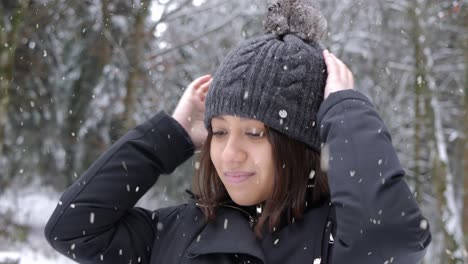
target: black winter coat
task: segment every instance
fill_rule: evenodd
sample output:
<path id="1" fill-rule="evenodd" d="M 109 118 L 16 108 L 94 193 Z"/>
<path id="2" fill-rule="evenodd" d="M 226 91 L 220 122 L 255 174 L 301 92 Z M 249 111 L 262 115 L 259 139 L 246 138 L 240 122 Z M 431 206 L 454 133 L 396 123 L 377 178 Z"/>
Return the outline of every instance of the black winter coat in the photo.
<path id="1" fill-rule="evenodd" d="M 191 263 L 335 263 L 339 264 L 418 263 L 422 258 L 431 239 L 429 228 L 418 207 L 404 179 L 404 173 L 391 142 L 390 135 L 373 106 L 366 97 L 356 91 L 349 90 L 333 93 L 323 103 L 318 114 L 321 140 L 328 146 L 330 154 L 328 176 L 332 202 L 307 210 L 302 219 L 286 226 L 274 234 L 268 234 L 260 241 L 256 240 L 249 224 L 249 213 L 240 207 L 223 207 L 218 211 L 216 220 L 205 225 L 201 211 L 192 199 L 184 204 L 151 211 L 134 206 L 141 196 L 156 183 L 160 174 L 168 174 L 193 154 L 194 147 L 186 131 L 173 119 L 164 112 L 160 112 L 150 120 L 130 131 L 94 162 L 84 175 L 64 192 L 45 229 L 45 235 L 50 244 L 59 252 L 81 263 L 135 264 L 140 263 Z"/>

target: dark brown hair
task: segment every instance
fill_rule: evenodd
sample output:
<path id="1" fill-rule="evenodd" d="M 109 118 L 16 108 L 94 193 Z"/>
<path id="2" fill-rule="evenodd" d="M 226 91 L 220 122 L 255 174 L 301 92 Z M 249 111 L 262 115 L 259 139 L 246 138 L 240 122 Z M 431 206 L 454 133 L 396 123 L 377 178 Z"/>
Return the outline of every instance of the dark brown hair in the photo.
<path id="1" fill-rule="evenodd" d="M 279 132 L 267 127 L 266 134 L 273 149 L 273 155 L 275 167 L 274 188 L 271 199 L 264 202 L 262 213 L 257 222 L 254 229 L 256 237 L 261 238 L 264 225 L 268 223 L 268 232 L 274 232 L 276 228 L 291 222 L 295 219 L 300 219 L 306 207 L 317 206 L 329 200 L 329 190 L 327 176 L 320 168 L 320 155 L 302 142 L 292 139 Z M 211 160 L 210 147 L 213 134 L 209 130 L 207 139 L 201 150 L 198 168 L 193 179 L 193 190 L 198 203 L 205 217 L 205 221 L 215 220 L 216 215 L 216 209 L 223 203 L 231 201 L 227 191 L 219 177 Z M 311 180 L 309 176 L 313 169 L 316 173 Z"/>

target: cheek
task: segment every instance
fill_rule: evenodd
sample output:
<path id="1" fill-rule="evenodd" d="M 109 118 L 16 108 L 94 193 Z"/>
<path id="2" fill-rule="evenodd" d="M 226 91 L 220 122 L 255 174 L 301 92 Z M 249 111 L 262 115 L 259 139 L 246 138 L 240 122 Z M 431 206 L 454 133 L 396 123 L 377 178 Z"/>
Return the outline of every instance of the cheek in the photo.
<path id="1" fill-rule="evenodd" d="M 268 197 L 271 197 L 275 184 L 275 175 L 273 166 L 273 162 L 268 155 L 263 155 L 254 160 L 256 170 L 261 172 L 255 180 L 255 186 L 256 190 L 260 192 L 262 199 L 268 199 Z"/>
<path id="2" fill-rule="evenodd" d="M 267 151 L 263 151 L 254 155 L 256 158 L 254 161 L 255 167 L 260 170 L 261 170 L 262 174 L 262 180 L 266 180 L 271 181 L 274 179 L 274 168 L 273 157 L 269 149 L 265 150 Z M 264 154 L 267 153 L 269 154 Z"/>

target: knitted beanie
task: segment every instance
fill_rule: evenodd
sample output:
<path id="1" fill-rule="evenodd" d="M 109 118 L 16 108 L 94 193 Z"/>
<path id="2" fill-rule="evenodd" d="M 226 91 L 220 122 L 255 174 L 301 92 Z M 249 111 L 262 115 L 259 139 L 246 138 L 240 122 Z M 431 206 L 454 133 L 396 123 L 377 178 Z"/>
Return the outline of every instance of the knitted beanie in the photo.
<path id="1" fill-rule="evenodd" d="M 320 153 L 320 142 L 316 117 L 319 107 L 323 100 L 327 75 L 325 62 L 322 54 L 323 48 L 316 42 L 326 34 L 327 22 L 317 9 L 301 0 L 280 0 L 268 7 L 268 13 L 264 21 L 266 34 L 245 41 L 231 51 L 217 70 L 214 77 L 206 98 L 205 127 L 210 130 L 212 116 L 229 115 L 258 120 L 277 131 L 306 144 L 316 151 Z"/>

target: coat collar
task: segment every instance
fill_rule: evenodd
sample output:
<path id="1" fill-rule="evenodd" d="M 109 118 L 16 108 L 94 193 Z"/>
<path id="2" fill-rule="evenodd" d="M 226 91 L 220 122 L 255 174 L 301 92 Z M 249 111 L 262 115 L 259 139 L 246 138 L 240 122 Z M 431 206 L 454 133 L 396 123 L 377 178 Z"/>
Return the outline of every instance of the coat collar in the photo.
<path id="1" fill-rule="evenodd" d="M 247 254 L 255 257 L 264 263 L 268 262 L 262 248 L 268 249 L 277 243 L 277 238 L 300 239 L 317 241 L 317 246 L 321 247 L 323 231 L 328 213 L 329 209 L 329 204 L 324 204 L 323 206 L 310 210 L 304 214 L 304 221 L 288 226 L 281 230 L 277 236 L 265 233 L 265 238 L 261 241 L 257 240 L 253 231 L 249 225 L 248 218 L 245 213 L 232 208 L 224 207 L 218 209 L 217 216 L 214 221 L 206 224 L 201 230 L 198 236 L 192 243 L 187 250 L 188 255 L 194 257 L 207 254 L 218 253 Z M 318 252 L 320 254 L 320 248 L 317 248 Z M 304 232 L 306 233 L 304 238 Z"/>
<path id="2" fill-rule="evenodd" d="M 265 256 L 258 241 L 256 240 L 255 235 L 249 224 L 248 218 L 242 211 L 227 207 L 223 207 L 218 209 L 216 218 L 213 222 L 209 222 L 202 230 L 188 249 L 188 253 L 193 256 L 214 253 L 220 253 L 247 254 L 256 257 L 265 263 Z"/>

